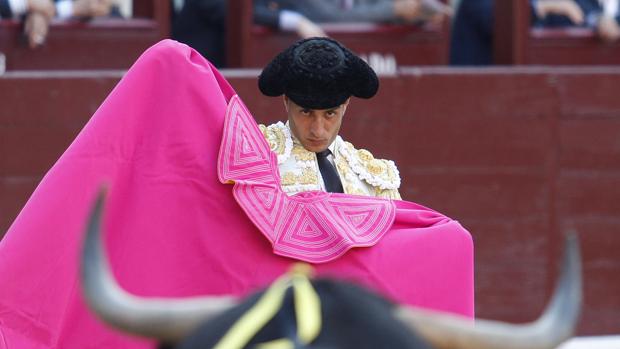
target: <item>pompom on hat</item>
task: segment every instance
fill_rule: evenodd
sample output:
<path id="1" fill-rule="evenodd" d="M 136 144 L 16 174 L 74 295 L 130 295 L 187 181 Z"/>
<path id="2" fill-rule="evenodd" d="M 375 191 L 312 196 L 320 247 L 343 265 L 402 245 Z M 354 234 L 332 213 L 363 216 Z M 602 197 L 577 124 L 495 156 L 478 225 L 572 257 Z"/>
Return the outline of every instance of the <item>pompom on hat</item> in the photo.
<path id="1" fill-rule="evenodd" d="M 327 109 L 336 107 L 342 104 L 351 96 L 368 99 L 375 95 L 379 86 L 378 78 L 370 66 L 348 49 L 333 39 L 325 38 L 311 38 L 298 41 L 275 57 L 264 69 L 259 77 L 258 84 L 260 91 L 265 95 L 274 97 L 284 94 L 297 104 L 305 108 L 314 109 Z"/>

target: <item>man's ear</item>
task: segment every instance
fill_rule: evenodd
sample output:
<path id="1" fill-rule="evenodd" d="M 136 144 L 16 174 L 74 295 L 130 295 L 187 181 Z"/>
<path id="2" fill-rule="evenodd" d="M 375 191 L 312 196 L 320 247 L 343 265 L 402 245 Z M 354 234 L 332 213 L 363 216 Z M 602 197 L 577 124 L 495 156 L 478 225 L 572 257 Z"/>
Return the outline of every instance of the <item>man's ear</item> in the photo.
<path id="1" fill-rule="evenodd" d="M 343 116 L 346 112 L 346 110 L 348 106 L 351 99 L 350 96 L 343 104 Z"/>
<path id="2" fill-rule="evenodd" d="M 287 96 L 285 95 L 283 95 L 283 101 L 285 109 L 285 110 L 288 114 L 288 107 L 289 103 L 288 102 L 289 100 Z"/>

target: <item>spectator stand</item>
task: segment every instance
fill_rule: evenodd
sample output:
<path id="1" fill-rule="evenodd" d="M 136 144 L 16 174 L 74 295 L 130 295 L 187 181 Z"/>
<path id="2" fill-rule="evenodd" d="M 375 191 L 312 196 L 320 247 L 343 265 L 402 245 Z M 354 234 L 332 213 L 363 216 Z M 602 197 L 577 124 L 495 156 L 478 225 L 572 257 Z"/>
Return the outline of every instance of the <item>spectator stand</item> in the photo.
<path id="1" fill-rule="evenodd" d="M 503 0 L 495 2 L 494 55 L 495 64 L 517 65 L 522 64 L 551 65 L 611 65 L 620 64 L 620 43 L 605 43 L 599 39 L 596 32 L 591 29 L 578 27 L 572 28 L 531 28 L 530 6 L 528 0 Z"/>
<path id="2" fill-rule="evenodd" d="M 37 49 L 30 49 L 23 33 L 23 23 L 13 20 L 0 20 L 0 72 L 16 70 L 58 70 L 111 69 L 127 69 L 145 49 L 157 41 L 168 36 L 170 28 L 170 5 L 168 1 L 133 0 L 133 17 L 125 19 L 119 18 L 99 18 L 88 21 L 74 20 L 63 21 L 59 20 L 53 21 L 45 44 Z"/>
<path id="3" fill-rule="evenodd" d="M 363 57 L 378 73 L 387 74 L 394 74 L 398 66 L 425 65 L 444 65 L 448 63 L 448 55 L 450 31 L 448 20 L 442 26 L 423 25 L 405 25 L 362 23 L 324 23 L 320 25 L 329 36 L 339 41 Z M 294 33 L 277 31 L 253 23 L 253 15 L 252 2 L 244 0 L 229 0 L 228 4 L 227 35 L 227 66 L 233 68 L 256 68 L 264 66 L 278 53 L 300 38 Z"/>

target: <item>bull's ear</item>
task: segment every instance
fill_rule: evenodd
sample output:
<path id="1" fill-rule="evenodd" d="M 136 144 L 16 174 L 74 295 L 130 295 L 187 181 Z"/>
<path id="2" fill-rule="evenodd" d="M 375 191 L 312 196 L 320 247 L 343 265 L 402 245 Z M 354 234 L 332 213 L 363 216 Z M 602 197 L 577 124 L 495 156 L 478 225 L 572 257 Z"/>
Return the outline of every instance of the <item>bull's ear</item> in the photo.
<path id="1" fill-rule="evenodd" d="M 84 297 L 90 307 L 99 318 L 111 325 L 124 331 L 138 335 L 158 339 L 164 342 L 173 343 L 184 337 L 201 323 L 227 310 L 237 303 L 232 297 L 200 297 L 186 298 L 181 300 L 158 298 L 139 298 L 129 294 L 118 285 L 110 269 L 105 253 L 101 237 L 102 231 L 101 224 L 105 206 L 106 190 L 101 190 L 92 209 L 88 223 L 81 256 L 81 281 Z"/>
<path id="2" fill-rule="evenodd" d="M 578 239 L 576 232 L 567 235 L 560 276 L 551 300 L 544 313 L 535 322 L 519 325 L 487 320 L 475 320 L 475 322 L 455 316 L 405 307 L 401 307 L 396 310 L 396 316 L 409 326 L 412 330 L 432 344 L 435 348 L 486 349 L 548 349 L 555 348 L 573 335 L 579 316 L 582 298 L 582 287 L 581 266 Z"/>

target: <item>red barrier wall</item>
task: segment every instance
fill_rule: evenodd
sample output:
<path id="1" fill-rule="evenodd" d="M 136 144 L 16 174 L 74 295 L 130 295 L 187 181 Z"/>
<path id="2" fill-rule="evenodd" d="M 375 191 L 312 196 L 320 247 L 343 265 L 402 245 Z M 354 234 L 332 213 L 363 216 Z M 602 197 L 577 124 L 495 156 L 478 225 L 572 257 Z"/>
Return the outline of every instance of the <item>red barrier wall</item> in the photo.
<path id="1" fill-rule="evenodd" d="M 576 227 L 581 238 L 585 280 L 585 303 L 579 334 L 620 333 L 620 133 L 620 68 L 500 68 L 460 70 L 445 68 L 404 69 L 398 77 L 382 77 L 380 93 L 371 101 L 353 100 L 343 125 L 343 136 L 358 146 L 368 148 L 377 156 L 395 160 L 401 172 L 404 198 L 426 205 L 457 219 L 470 230 L 474 238 L 476 271 L 476 311 L 478 316 L 518 322 L 531 320 L 541 312 L 555 280 L 563 230 Z M 0 231 L 5 231 L 45 172 L 60 155 L 119 79 L 120 73 L 9 73 L 0 78 Z M 259 121 L 268 123 L 284 116 L 280 99 L 259 96 L 256 86 L 257 71 L 226 71 L 228 78 Z"/>

